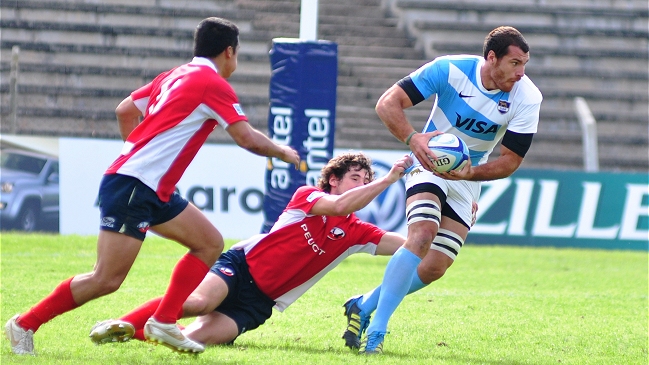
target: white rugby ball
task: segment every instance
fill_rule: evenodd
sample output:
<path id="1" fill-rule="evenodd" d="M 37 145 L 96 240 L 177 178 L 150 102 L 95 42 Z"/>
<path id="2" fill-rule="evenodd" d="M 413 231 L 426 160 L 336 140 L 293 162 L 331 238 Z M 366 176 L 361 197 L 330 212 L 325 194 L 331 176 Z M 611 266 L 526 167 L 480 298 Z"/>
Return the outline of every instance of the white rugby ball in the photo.
<path id="1" fill-rule="evenodd" d="M 461 138 L 449 133 L 444 133 L 433 137 L 429 140 L 428 145 L 429 149 L 434 153 L 438 160 L 430 159 L 436 167 L 435 170 L 440 173 L 463 168 L 469 159 L 469 151 L 467 145 Z"/>

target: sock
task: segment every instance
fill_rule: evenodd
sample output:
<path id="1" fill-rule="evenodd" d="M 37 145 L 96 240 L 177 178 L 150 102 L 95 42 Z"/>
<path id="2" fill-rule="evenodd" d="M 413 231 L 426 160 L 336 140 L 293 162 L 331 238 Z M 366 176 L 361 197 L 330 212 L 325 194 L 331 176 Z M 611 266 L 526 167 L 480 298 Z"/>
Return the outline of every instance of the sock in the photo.
<path id="1" fill-rule="evenodd" d="M 412 278 L 411 284 L 408 290 L 407 294 L 410 294 L 419 290 L 427 286 L 428 284 L 423 283 L 418 275 L 416 269 L 415 271 Z"/>
<path id="2" fill-rule="evenodd" d="M 209 271 L 209 267 L 205 263 L 195 256 L 188 253 L 182 257 L 176 265 L 172 273 L 170 283 L 166 292 L 153 316 L 159 323 L 176 323 L 182 314 L 182 305 L 188 297 L 201 282 Z"/>
<path id="3" fill-rule="evenodd" d="M 138 330 L 143 329 L 146 322 L 153 315 L 157 309 L 163 297 L 157 297 L 159 298 L 152 299 L 146 302 L 132 311 L 125 315 L 120 318 L 122 320 L 131 323 L 137 331 Z"/>
<path id="4" fill-rule="evenodd" d="M 357 304 L 361 310 L 361 315 L 370 315 L 376 310 L 381 291 L 381 285 L 367 293 L 363 295 L 361 299 Z M 428 285 L 423 283 L 418 275 L 415 270 L 410 286 L 408 290 L 407 295 L 417 291 Z"/>
<path id="5" fill-rule="evenodd" d="M 417 266 L 422 261 L 418 256 L 401 246 L 390 260 L 387 265 L 382 284 L 381 293 L 378 302 L 375 317 L 371 322 L 367 330 L 368 334 L 374 332 L 387 332 L 387 324 L 389 319 L 407 293 L 412 281 L 413 273 L 416 273 Z"/>
<path id="6" fill-rule="evenodd" d="M 70 287 L 70 284 L 74 277 L 72 277 L 60 283 L 50 294 L 35 305 L 28 311 L 20 315 L 17 321 L 18 325 L 27 330 L 32 329 L 35 333 L 41 325 L 49 321 L 57 316 L 74 309 L 80 306 L 74 300 Z"/>
<path id="7" fill-rule="evenodd" d="M 361 299 L 357 304 L 361 310 L 361 315 L 371 315 L 376 309 L 381 291 L 381 284 L 379 286 L 367 293 L 363 295 Z"/>
<path id="8" fill-rule="evenodd" d="M 143 329 L 136 329 L 136 330 L 133 337 L 131 338 L 141 341 L 147 341 L 144 335 L 144 333 Z"/>

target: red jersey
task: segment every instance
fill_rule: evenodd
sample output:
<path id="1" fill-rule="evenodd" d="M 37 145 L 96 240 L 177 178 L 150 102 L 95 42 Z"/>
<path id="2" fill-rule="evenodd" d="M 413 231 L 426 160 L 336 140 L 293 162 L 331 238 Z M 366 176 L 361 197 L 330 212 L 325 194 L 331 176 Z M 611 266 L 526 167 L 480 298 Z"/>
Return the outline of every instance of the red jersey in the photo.
<path id="1" fill-rule="evenodd" d="M 244 249 L 250 272 L 260 290 L 276 302 L 276 308 L 282 311 L 349 255 L 360 252 L 375 254 L 378 243 L 386 232 L 375 225 L 361 221 L 353 213 L 346 216 L 322 216 L 309 214 L 312 207 L 326 193 L 314 186 L 303 186 L 298 189 L 269 233 L 254 236 L 233 246 L 232 249 Z"/>
<path id="2" fill-rule="evenodd" d="M 191 62 L 158 75 L 152 82 L 133 92 L 131 96 L 136 106 L 142 111 L 144 118 L 128 137 L 120 155 L 107 170 L 106 174 L 116 173 L 135 177 L 154 190 L 162 201 L 168 201 L 177 183 L 192 160 L 211 132 L 220 124 L 224 129 L 234 122 L 248 121 L 239 104 L 237 96 L 229 83 L 219 75 L 213 63 L 205 58 L 195 57 Z"/>

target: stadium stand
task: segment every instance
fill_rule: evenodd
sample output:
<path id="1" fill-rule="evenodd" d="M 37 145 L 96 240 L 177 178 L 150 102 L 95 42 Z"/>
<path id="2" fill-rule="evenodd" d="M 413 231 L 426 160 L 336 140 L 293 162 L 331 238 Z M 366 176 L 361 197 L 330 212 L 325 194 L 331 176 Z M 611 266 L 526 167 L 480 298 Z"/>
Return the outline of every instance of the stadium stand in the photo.
<path id="1" fill-rule="evenodd" d="M 404 149 L 375 116 L 374 105 L 380 94 L 397 80 L 437 55 L 451 53 L 481 54 L 484 35 L 496 25 L 506 24 L 518 27 L 532 45 L 528 74 L 544 93 L 540 130 L 523 166 L 582 169 L 581 133 L 573 108 L 573 98 L 580 95 L 587 100 L 598 122 L 601 169 L 648 171 L 648 38 L 646 1 L 577 0 L 568 3 L 555 0 L 483 1 L 377 0 L 357 0 L 350 2 L 320 0 L 318 36 L 339 44 L 339 63 L 336 147 L 359 149 Z M 264 130 L 267 125 L 269 68 L 268 53 L 273 37 L 298 37 L 300 0 L 60 0 L 56 1 L 4 0 L 0 4 L 0 97 L 3 134 L 9 132 L 9 75 L 12 46 L 20 46 L 20 67 L 18 133 L 25 134 L 118 138 L 113 109 L 126 94 L 164 70 L 187 61 L 191 56 L 191 32 L 199 20 L 212 15 L 232 19 L 241 29 L 240 67 L 230 80 L 240 96 L 242 104 L 253 125 Z M 418 129 L 425 123 L 431 104 L 427 102 L 410 109 L 407 113 Z M 225 132 L 218 129 L 210 141 L 219 143 L 231 141 Z"/>
<path id="2" fill-rule="evenodd" d="M 598 123 L 600 151 L 600 165 L 608 169 L 633 169 L 646 170 L 648 158 L 647 144 L 648 120 L 648 30 L 646 1 L 607 1 L 601 0 L 564 2 L 558 1 L 461 1 L 391 0 L 388 6 L 389 12 L 400 19 L 400 26 L 417 42 L 415 48 L 423 51 L 429 60 L 441 54 L 458 53 L 481 54 L 482 39 L 485 33 L 499 25 L 511 25 L 522 31 L 532 48 L 527 74 L 544 93 L 539 130 L 532 152 L 526 162 L 539 167 L 570 164 L 578 166 L 581 160 L 581 133 L 574 109 L 574 97 L 580 96 L 586 99 Z"/>

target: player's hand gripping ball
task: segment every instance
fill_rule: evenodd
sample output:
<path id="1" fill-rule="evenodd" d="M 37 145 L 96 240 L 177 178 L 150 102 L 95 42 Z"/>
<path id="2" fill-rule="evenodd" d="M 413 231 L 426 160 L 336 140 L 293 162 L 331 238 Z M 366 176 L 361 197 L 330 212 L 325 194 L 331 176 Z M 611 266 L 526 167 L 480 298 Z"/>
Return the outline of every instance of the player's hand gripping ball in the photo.
<path id="1" fill-rule="evenodd" d="M 436 167 L 435 170 L 441 173 L 463 168 L 469 159 L 469 151 L 467 145 L 461 138 L 449 133 L 444 133 L 433 137 L 429 140 L 428 145 L 429 149 L 434 153 L 438 160 L 430 159 Z"/>

